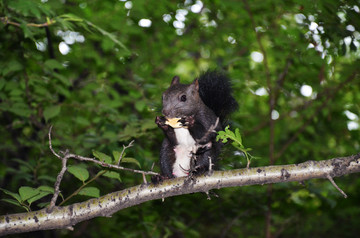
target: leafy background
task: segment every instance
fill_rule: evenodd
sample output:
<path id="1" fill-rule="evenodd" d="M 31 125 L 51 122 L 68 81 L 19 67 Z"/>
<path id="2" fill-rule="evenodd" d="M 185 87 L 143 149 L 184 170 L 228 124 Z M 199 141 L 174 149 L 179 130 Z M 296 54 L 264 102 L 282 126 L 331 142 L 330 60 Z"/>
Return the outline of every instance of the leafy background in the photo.
<path id="1" fill-rule="evenodd" d="M 162 134 L 153 121 L 161 109 L 161 95 L 174 75 L 179 75 L 184 82 L 190 82 L 203 71 L 217 68 L 229 72 L 240 110 L 231 116 L 232 128 L 240 128 L 244 146 L 252 148 L 252 166 L 298 163 L 308 160 L 320 160 L 359 153 L 359 139 L 360 85 L 359 81 L 360 2 L 328 0 L 314 1 L 191 1 L 148 1 L 0 0 L 0 130 L 1 136 L 0 157 L 1 214 L 38 210 L 49 202 L 54 182 L 62 163 L 51 154 L 48 145 L 48 129 L 53 124 L 53 146 L 56 151 L 68 151 L 89 157 L 100 152 L 110 156 L 134 139 L 135 145 L 125 151 L 130 162 L 122 165 L 147 170 L 157 161 Z M 264 237 L 270 220 L 272 237 L 353 237 L 358 234 L 360 209 L 359 176 L 355 174 L 336 179 L 337 184 L 350 196 L 346 200 L 327 180 L 309 180 L 303 184 L 293 183 L 225 189 L 213 191 L 218 195 L 207 201 L 205 194 L 192 194 L 150 202 L 118 212 L 111 218 L 98 218 L 76 225 L 74 231 L 63 230 L 35 232 L 13 237 L 114 237 Z M 142 175 L 127 172 L 109 171 L 106 176 L 99 176 L 102 170 L 95 165 L 70 161 L 72 169 L 66 174 L 61 186 L 63 200 L 85 185 L 85 189 L 65 202 L 69 204 L 142 183 Z M 246 158 L 228 144 L 222 156 L 221 169 L 246 167 Z M 313 90 L 309 95 L 300 90 L 307 88 Z"/>

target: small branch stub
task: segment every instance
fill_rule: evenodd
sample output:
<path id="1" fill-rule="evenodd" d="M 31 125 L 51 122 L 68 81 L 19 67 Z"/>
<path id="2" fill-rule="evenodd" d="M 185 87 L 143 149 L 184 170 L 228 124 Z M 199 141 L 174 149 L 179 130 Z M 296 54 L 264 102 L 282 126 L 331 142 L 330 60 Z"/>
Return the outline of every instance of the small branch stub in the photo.
<path id="1" fill-rule="evenodd" d="M 328 179 L 332 184 L 344 197 L 345 198 L 347 198 L 347 194 L 341 189 L 340 189 L 331 176 L 328 174 L 327 177 Z"/>

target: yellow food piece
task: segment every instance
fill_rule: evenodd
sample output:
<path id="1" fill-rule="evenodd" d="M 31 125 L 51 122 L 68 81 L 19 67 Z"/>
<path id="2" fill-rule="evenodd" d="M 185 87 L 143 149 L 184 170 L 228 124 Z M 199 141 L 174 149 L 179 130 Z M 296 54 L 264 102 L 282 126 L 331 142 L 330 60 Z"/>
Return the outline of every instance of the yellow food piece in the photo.
<path id="1" fill-rule="evenodd" d="M 166 118 L 166 120 L 165 124 L 169 125 L 174 128 L 181 128 L 182 126 L 182 124 L 178 121 L 182 118 Z"/>

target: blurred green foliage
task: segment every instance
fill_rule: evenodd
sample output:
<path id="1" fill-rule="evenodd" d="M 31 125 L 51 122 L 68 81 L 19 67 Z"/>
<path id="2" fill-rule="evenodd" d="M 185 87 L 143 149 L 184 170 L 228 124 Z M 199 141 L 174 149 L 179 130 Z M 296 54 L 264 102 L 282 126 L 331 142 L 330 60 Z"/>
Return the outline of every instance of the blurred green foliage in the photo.
<path id="1" fill-rule="evenodd" d="M 157 162 L 162 135 L 154 122 L 155 116 L 160 114 L 162 92 L 166 89 L 174 75 L 178 75 L 185 81 L 189 82 L 206 69 L 224 69 L 231 77 L 236 98 L 241 108 L 231 118 L 231 128 L 240 128 L 243 146 L 252 148 L 252 155 L 261 159 L 252 160 L 251 166 L 269 165 L 269 143 L 274 146 L 274 164 L 298 163 L 308 160 L 321 160 L 358 153 L 360 148 L 359 117 L 360 108 L 359 57 L 360 1 L 309 0 L 291 1 L 193 1 L 145 1 L 13 0 L 0 0 L 0 137 L 0 181 L 1 193 L 0 214 L 12 213 L 38 209 L 49 202 L 54 182 L 62 164 L 48 149 L 48 126 L 53 125 L 53 146 L 56 151 L 66 151 L 90 157 L 94 151 L 110 156 L 134 139 L 134 146 L 127 149 L 128 161 L 124 166 L 149 170 L 153 162 Z M 74 231 L 46 231 L 20 235 L 17 237 L 83 237 L 255 237 L 264 236 L 267 205 L 266 185 L 249 187 L 222 189 L 209 201 L 204 194 L 187 195 L 150 202 L 118 212 L 111 218 L 99 218 L 76 225 Z M 359 176 L 355 174 L 336 179 L 337 184 L 350 196 L 346 200 L 327 180 L 309 180 L 303 185 L 291 183 L 274 185 L 272 197 L 272 232 L 277 237 L 355 237 L 358 233 L 360 209 Z M 111 171 L 98 178 L 65 203 L 69 204 L 141 183 L 143 176 L 127 172 Z M 70 173 L 66 173 L 60 188 L 63 200 L 104 170 L 98 166 L 71 160 Z M 246 166 L 246 159 L 229 146 L 225 146 L 220 168 L 228 169 Z M 274 120 L 274 132 L 271 140 L 270 115 Z M 311 87 L 310 95 L 300 90 Z M 275 104 L 271 113 L 270 100 Z M 12 206 L 16 201 L 23 205 Z M 40 199 L 33 202 L 35 196 Z"/>

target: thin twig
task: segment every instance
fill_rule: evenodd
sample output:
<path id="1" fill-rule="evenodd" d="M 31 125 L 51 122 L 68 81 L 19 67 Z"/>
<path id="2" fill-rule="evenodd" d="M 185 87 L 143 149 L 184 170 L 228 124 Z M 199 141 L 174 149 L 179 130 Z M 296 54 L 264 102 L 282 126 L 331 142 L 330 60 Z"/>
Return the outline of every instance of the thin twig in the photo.
<path id="1" fill-rule="evenodd" d="M 347 198 L 347 194 L 341 189 L 340 189 L 334 181 L 332 177 L 328 174 L 327 177 L 332 184 L 344 197 L 345 198 Z"/>
<path id="2" fill-rule="evenodd" d="M 119 165 L 123 157 L 125 150 L 133 146 L 134 140 L 132 140 L 127 146 L 123 145 L 123 149 L 117 163 L 117 165 Z"/>
<path id="3" fill-rule="evenodd" d="M 151 167 L 150 171 L 153 171 L 154 165 L 155 167 L 155 162 L 153 162 Z"/>
<path id="4" fill-rule="evenodd" d="M 246 168 L 249 169 L 250 167 L 251 160 L 248 159 L 247 161 L 247 165 Z"/>
<path id="5" fill-rule="evenodd" d="M 209 162 L 209 172 L 212 173 L 213 166 L 214 164 L 212 162 L 211 156 L 208 156 Z"/>
<path id="6" fill-rule="evenodd" d="M 60 203 L 59 206 L 63 205 L 66 202 L 74 196 L 78 194 L 82 189 L 95 180 L 102 175 L 108 171 L 102 171 L 99 173 L 94 177 L 85 183 L 81 186 L 74 192 Z"/>
<path id="7" fill-rule="evenodd" d="M 159 175 L 158 173 L 150 171 L 145 171 L 128 168 L 116 165 L 106 163 L 102 161 L 97 160 L 94 158 L 90 158 L 74 154 L 68 154 L 69 158 L 73 158 L 82 161 L 87 161 L 95 163 L 103 167 L 116 169 L 128 171 L 136 173 L 144 174 L 149 175 Z"/>
<path id="8" fill-rule="evenodd" d="M 52 145 L 51 134 L 53 125 L 51 125 L 49 129 L 48 138 L 49 136 L 49 147 L 51 151 L 54 155 L 60 159 L 61 159 L 61 156 L 56 153 L 53 149 Z"/>
<path id="9" fill-rule="evenodd" d="M 144 184 L 147 184 L 147 180 L 145 174 L 143 173 L 142 175 Z"/>
<path id="10" fill-rule="evenodd" d="M 49 21 L 45 23 L 29 23 L 25 24 L 26 26 L 37 27 L 39 28 L 49 26 L 55 23 L 56 21 L 52 19 L 49 19 Z M 19 27 L 21 27 L 21 24 L 16 22 L 9 21 L 9 18 L 7 17 L 0 17 L 0 20 L 4 23 L 2 24 L 8 25 L 6 24 L 13 25 Z"/>
<path id="11" fill-rule="evenodd" d="M 68 157 L 65 157 L 63 158 L 54 151 L 52 147 L 51 133 L 52 129 L 52 124 L 49 129 L 48 138 L 49 136 L 49 146 L 52 153 L 62 161 L 62 168 L 57 177 L 54 187 L 54 194 L 52 198 L 49 206 L 47 210 L 49 212 L 51 212 L 55 206 L 57 198 L 58 198 L 60 191 L 60 184 L 64 174 L 66 172 L 67 168 L 66 166 Z"/>
<path id="12" fill-rule="evenodd" d="M 60 192 L 60 184 L 62 180 L 63 176 L 67 169 L 67 166 L 66 166 L 68 158 L 66 157 L 62 158 L 61 157 L 62 163 L 62 168 L 57 177 L 54 187 L 54 194 L 52 198 L 49 206 L 47 210 L 49 213 L 52 212 L 52 211 L 56 204 L 56 201 Z"/>

